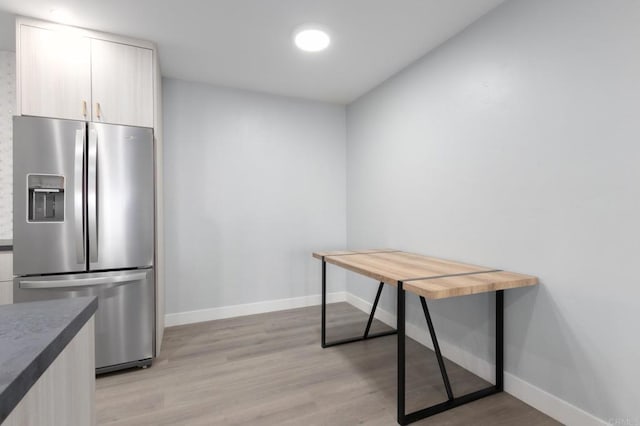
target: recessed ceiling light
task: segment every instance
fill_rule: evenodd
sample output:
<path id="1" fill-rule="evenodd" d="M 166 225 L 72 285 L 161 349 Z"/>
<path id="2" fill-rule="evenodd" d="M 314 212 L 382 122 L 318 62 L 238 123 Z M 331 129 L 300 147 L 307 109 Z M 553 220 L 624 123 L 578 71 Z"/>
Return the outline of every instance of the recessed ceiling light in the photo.
<path id="1" fill-rule="evenodd" d="M 309 52 L 316 52 L 324 50 L 330 45 L 330 37 L 326 30 L 319 26 L 315 25 L 305 25 L 298 28 L 294 33 L 294 43 L 301 50 Z"/>
<path id="2" fill-rule="evenodd" d="M 67 23 L 70 21 L 71 15 L 69 11 L 63 8 L 53 8 L 49 10 L 50 18 L 50 19 L 55 22 L 63 23 Z"/>

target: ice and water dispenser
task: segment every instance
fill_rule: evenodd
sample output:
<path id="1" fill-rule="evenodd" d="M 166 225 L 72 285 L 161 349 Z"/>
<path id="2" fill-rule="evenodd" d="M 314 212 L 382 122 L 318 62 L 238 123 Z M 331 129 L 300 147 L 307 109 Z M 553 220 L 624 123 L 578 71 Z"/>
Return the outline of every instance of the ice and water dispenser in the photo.
<path id="1" fill-rule="evenodd" d="M 64 187 L 64 177 L 56 175 L 34 174 L 28 174 L 27 179 L 28 203 L 28 222 L 64 222 L 64 203 L 65 194 Z"/>

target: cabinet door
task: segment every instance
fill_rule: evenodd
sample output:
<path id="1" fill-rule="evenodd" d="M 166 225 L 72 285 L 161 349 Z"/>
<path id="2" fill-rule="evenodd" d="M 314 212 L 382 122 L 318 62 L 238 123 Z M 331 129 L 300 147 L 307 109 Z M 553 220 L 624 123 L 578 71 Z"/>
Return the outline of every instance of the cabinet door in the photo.
<path id="1" fill-rule="evenodd" d="M 13 255 L 11 251 L 0 251 L 0 281 L 13 281 Z"/>
<path id="2" fill-rule="evenodd" d="M 20 57 L 19 76 L 20 82 L 19 91 L 21 110 L 19 114 L 77 120 L 87 120 L 90 116 L 91 79 L 90 72 L 90 42 L 88 38 L 67 32 L 41 28 L 21 24 L 19 53 Z"/>
<path id="3" fill-rule="evenodd" d="M 12 256 L 12 252 L 4 252 L 0 251 L 0 305 L 13 303 L 13 287 Z"/>
<path id="4" fill-rule="evenodd" d="M 149 49 L 96 39 L 91 39 L 91 56 L 93 111 L 93 121 L 98 122 L 146 127 L 153 127 L 153 52 Z"/>

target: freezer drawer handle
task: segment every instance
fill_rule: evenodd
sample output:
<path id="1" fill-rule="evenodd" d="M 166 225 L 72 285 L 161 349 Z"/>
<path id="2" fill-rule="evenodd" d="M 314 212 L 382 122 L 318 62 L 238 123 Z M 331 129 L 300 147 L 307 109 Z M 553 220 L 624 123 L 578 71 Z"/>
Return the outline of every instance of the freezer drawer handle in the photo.
<path id="1" fill-rule="evenodd" d="M 19 284 L 20 288 L 29 289 L 63 288 L 64 287 L 78 287 L 97 286 L 107 284 L 114 284 L 119 285 L 128 282 L 137 281 L 146 279 L 146 272 L 136 273 L 135 274 L 109 277 L 97 277 L 82 279 L 47 281 L 22 280 Z"/>

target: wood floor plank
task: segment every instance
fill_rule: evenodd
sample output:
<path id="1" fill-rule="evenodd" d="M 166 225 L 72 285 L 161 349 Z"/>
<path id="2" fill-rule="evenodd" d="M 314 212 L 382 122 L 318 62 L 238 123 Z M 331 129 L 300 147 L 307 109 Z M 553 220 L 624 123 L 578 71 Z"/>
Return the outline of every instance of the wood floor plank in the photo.
<path id="1" fill-rule="evenodd" d="M 396 336 L 391 336 L 325 349 L 320 348 L 320 307 L 304 308 L 175 327 L 166 329 L 162 355 L 151 368 L 103 375 L 98 378 L 96 405 L 98 424 L 115 426 L 136 425 L 370 425 L 395 425 L 396 395 Z M 502 393 L 432 417 L 415 424 L 432 425 L 556 425 L 555 421 L 506 393 Z M 434 353 L 412 340 L 407 341 L 407 410 L 417 409 L 444 400 L 446 396 Z M 328 305 L 328 340 L 362 334 L 368 316 L 345 302 Z M 454 392 L 461 393 L 482 388 L 487 382 L 447 360 L 447 367 Z M 374 330 L 388 330 L 387 326 L 375 320 Z"/>

